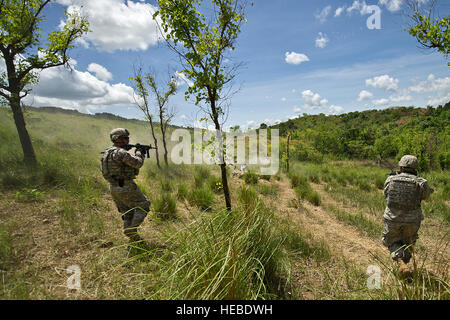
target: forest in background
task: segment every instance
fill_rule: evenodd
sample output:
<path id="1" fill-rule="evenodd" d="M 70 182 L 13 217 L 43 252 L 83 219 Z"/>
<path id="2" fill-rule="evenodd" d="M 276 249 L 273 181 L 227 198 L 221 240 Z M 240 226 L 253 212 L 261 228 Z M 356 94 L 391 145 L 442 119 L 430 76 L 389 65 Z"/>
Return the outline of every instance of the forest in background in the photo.
<path id="1" fill-rule="evenodd" d="M 286 137 L 290 132 L 291 136 L 290 149 L 290 157 L 295 160 L 319 163 L 329 160 L 374 160 L 380 165 L 385 165 L 388 159 L 398 160 L 405 154 L 412 154 L 417 156 L 419 160 L 419 171 L 438 170 L 447 170 L 450 165 L 450 142 L 449 138 L 450 128 L 450 101 L 443 106 L 423 108 L 407 107 L 397 107 L 380 110 L 357 111 L 339 115 L 312 115 L 304 114 L 300 117 L 269 127 L 280 130 L 280 136 Z M 286 147 L 283 141 L 279 150 L 283 151 Z M 268 125 L 262 124 L 259 128 L 266 128 Z"/>

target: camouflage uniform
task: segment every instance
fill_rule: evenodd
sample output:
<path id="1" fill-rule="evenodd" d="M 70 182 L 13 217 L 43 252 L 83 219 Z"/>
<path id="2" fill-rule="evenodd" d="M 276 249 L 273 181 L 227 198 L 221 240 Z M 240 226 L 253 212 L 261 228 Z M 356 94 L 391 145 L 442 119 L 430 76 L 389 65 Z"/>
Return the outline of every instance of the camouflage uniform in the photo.
<path id="1" fill-rule="evenodd" d="M 102 166 L 102 172 L 104 177 L 110 184 L 110 191 L 119 212 L 122 213 L 122 219 L 124 222 L 124 233 L 133 241 L 141 240 L 136 231 L 138 226 L 142 223 L 150 209 L 150 202 L 142 192 L 133 180 L 134 180 L 139 173 L 139 169 L 143 166 L 145 157 L 138 150 L 134 156 L 128 153 L 126 149 L 117 146 L 113 146 L 106 149 L 101 160 Z M 114 141 L 118 137 L 113 133 L 129 133 L 124 129 L 119 128 L 111 131 L 111 140 Z"/>
<path id="2" fill-rule="evenodd" d="M 399 163 L 402 172 L 388 177 L 385 183 L 384 192 L 387 201 L 387 205 L 384 214 L 384 231 L 382 241 L 383 245 L 389 248 L 391 255 L 394 260 L 402 259 L 404 263 L 408 263 L 411 257 L 411 251 L 405 249 L 415 244 L 418 237 L 418 232 L 423 216 L 421 208 L 421 201 L 427 199 L 433 191 L 429 186 L 427 181 L 413 173 L 417 168 L 417 158 L 413 156 L 407 155 L 402 158 Z"/>

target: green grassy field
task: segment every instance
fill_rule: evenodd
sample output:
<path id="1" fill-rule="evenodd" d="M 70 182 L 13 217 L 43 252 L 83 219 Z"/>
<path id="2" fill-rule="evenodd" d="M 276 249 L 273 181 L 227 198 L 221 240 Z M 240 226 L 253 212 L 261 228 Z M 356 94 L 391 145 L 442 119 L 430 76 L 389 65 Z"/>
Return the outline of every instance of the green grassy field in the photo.
<path id="1" fill-rule="evenodd" d="M 429 172 L 422 174 L 436 191 L 429 200 L 423 203 L 424 219 L 415 253 L 416 273 L 413 279 L 401 279 L 380 242 L 383 225 L 384 197 L 382 191 L 389 170 L 356 162 L 293 163 L 289 174 L 283 173 L 270 177 L 259 177 L 254 170 L 241 178 L 229 173 L 233 212 L 225 211 L 218 167 L 202 165 L 172 165 L 161 170 L 157 168 L 153 152 L 141 170 L 137 183 L 151 201 L 151 212 L 139 230 L 147 242 L 145 249 L 138 244 L 130 245 L 122 232 L 122 223 L 100 171 L 100 152 L 110 145 L 109 131 L 117 127 L 126 127 L 131 133 L 131 143 L 152 143 L 149 127 L 145 123 L 103 119 L 69 114 L 26 111 L 26 120 L 40 166 L 31 171 L 21 165 L 22 153 L 11 113 L 6 108 L 0 108 L 0 133 L 6 142 L 0 150 L 0 299 L 441 299 L 450 299 L 448 268 L 449 246 L 449 171 Z M 81 270 L 81 291 L 67 289 L 67 266 L 79 265 Z M 367 289 L 367 268 L 371 265 L 379 266 L 381 271 L 381 289 Z"/>

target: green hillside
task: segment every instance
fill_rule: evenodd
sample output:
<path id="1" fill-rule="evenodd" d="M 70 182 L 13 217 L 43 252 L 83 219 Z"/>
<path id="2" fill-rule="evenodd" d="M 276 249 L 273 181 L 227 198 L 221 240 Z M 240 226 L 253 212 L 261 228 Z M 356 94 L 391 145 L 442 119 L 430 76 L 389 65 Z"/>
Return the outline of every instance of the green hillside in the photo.
<path id="1" fill-rule="evenodd" d="M 285 137 L 288 133 L 292 134 L 291 154 L 294 160 L 320 162 L 326 159 L 340 160 L 349 159 L 361 159 L 374 160 L 380 163 L 384 160 L 391 159 L 398 160 L 403 154 L 415 154 L 419 159 L 421 172 L 433 169 L 448 169 L 450 165 L 450 102 L 436 108 L 428 107 L 427 109 L 410 107 L 399 107 L 382 110 L 372 110 L 336 115 L 305 115 L 271 127 L 280 129 L 280 135 Z"/>

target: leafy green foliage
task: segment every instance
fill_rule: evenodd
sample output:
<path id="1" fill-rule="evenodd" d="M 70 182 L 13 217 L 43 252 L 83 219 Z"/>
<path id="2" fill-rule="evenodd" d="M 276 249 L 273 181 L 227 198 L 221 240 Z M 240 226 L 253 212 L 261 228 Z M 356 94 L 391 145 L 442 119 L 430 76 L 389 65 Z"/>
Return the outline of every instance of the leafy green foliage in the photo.
<path id="1" fill-rule="evenodd" d="M 450 127 L 450 102 L 443 106 L 423 108 L 405 107 L 399 107 L 382 110 L 371 110 L 360 112 L 352 112 L 347 114 L 326 116 L 322 114 L 316 115 L 307 115 L 273 126 L 273 128 L 279 128 L 281 136 L 285 136 L 292 131 L 292 140 L 290 144 L 291 156 L 294 160 L 307 161 L 321 164 L 325 160 L 342 160 L 351 159 L 372 160 L 385 164 L 388 159 L 393 166 L 404 154 L 413 154 L 419 158 L 419 171 L 421 172 L 433 169 L 448 169 L 450 160 L 449 156 L 450 142 L 448 138 L 448 131 Z"/>
<path id="2" fill-rule="evenodd" d="M 226 49 L 235 50 L 234 43 L 240 31 L 241 22 L 245 21 L 243 14 L 237 11 L 239 1 L 231 0 L 212 0 L 211 2 L 217 14 L 214 21 L 210 21 L 207 16 L 198 11 L 203 2 L 199 0 L 162 0 L 158 2 L 160 9 L 154 15 L 154 20 L 158 15 L 161 19 L 163 29 L 166 34 L 166 38 L 173 41 L 174 45 L 181 44 L 185 50 L 181 54 L 186 63 L 186 67 L 182 71 L 193 83 L 186 92 L 186 97 L 196 95 L 196 105 L 203 101 L 217 101 L 221 90 L 234 76 L 230 73 L 224 72 L 223 61 Z"/>
<path id="3" fill-rule="evenodd" d="M 415 37 L 419 43 L 423 46 L 427 48 L 435 48 L 446 56 L 450 53 L 450 29 L 449 31 L 450 17 L 436 18 L 433 19 L 429 16 L 423 15 L 417 11 L 415 11 L 413 17 L 413 21 L 415 22 L 415 26 L 411 27 L 409 30 L 409 34 Z"/>
<path id="4" fill-rule="evenodd" d="M 257 184 L 259 179 L 259 175 L 252 171 L 247 171 L 243 176 L 243 178 L 247 185 L 248 184 Z"/>
<path id="5" fill-rule="evenodd" d="M 1 88 L 11 93 L 11 95 L 2 92 L 2 97 L 8 100 L 11 99 L 13 92 L 17 94 L 23 90 L 27 85 L 37 82 L 37 75 L 33 71 L 37 69 L 43 69 L 65 64 L 70 60 L 66 50 L 73 48 L 73 42 L 88 31 L 88 21 L 82 18 L 78 12 L 70 13 L 66 12 L 66 22 L 61 30 L 52 32 L 48 34 L 46 46 L 41 46 L 41 36 L 39 24 L 44 20 L 42 16 L 42 11 L 46 5 L 51 1 L 48 0 L 5 0 L 0 3 L 0 46 L 1 52 L 0 56 L 8 67 L 13 67 L 14 73 L 6 75 L 6 71 L 0 75 L 0 84 Z M 7 79 L 13 79 L 12 83 L 8 83 Z"/>

